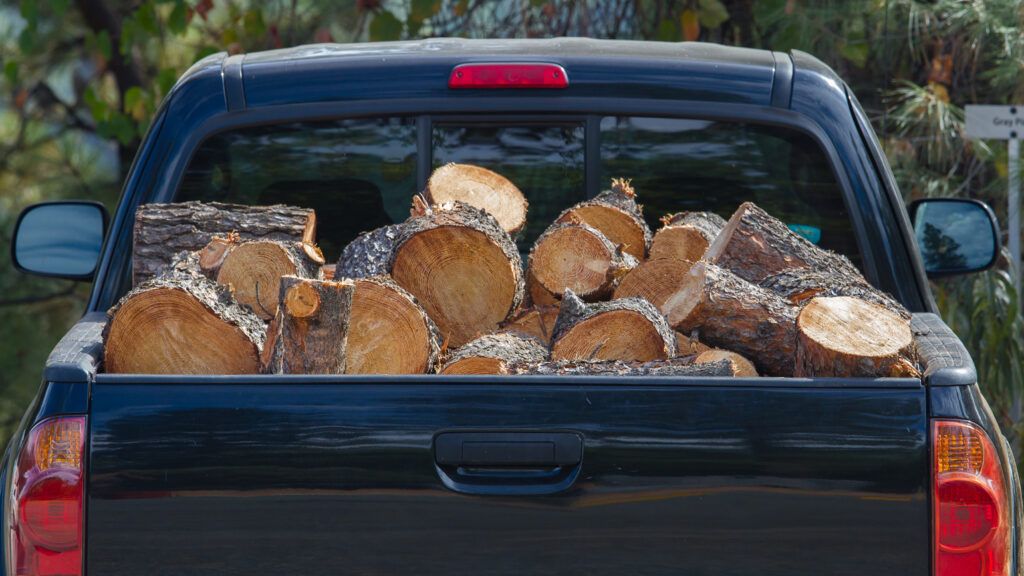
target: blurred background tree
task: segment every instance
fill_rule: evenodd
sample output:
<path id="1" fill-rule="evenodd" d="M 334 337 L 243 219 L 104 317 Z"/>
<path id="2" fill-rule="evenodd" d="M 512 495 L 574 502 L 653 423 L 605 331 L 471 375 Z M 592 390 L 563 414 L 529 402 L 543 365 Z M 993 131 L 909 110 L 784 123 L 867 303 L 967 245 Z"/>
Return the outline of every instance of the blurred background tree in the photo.
<path id="1" fill-rule="evenodd" d="M 113 207 L 134 152 L 156 109 L 177 78 L 195 61 L 217 51 L 240 53 L 318 42 L 352 42 L 409 39 L 437 36 L 498 37 L 588 36 L 606 38 L 712 42 L 778 50 L 800 49 L 820 57 L 846 79 L 868 113 L 884 145 L 906 200 L 940 196 L 977 197 L 990 203 L 1005 223 L 1007 157 L 1003 147 L 963 139 L 964 103 L 1021 103 L 1024 98 L 1024 8 L 1018 0 L 435 0 L 23 0 L 17 4 L 8 0 L 0 6 L 0 287 L 0 439 L 6 439 L 39 384 L 40 369 L 51 347 L 83 310 L 88 286 L 33 278 L 14 273 L 8 260 L 10 233 L 20 208 L 32 202 L 64 198 L 93 198 Z M 967 344 L 978 364 L 981 384 L 1010 439 L 1020 449 L 1024 351 L 1024 327 L 1004 257 L 997 271 L 935 283 L 936 298 L 945 318 Z"/>

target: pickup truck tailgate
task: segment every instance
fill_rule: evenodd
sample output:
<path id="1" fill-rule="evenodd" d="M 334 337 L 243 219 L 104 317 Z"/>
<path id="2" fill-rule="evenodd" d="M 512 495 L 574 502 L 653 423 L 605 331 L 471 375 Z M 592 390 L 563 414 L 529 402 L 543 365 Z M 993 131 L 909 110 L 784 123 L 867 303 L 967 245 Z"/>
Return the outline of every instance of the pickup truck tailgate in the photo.
<path id="1" fill-rule="evenodd" d="M 92 391 L 87 526 L 87 573 L 105 575 L 170 574 L 413 574 L 420 576 L 460 574 L 687 574 L 928 575 L 930 536 L 925 388 L 916 380 L 651 379 L 559 377 L 465 378 L 179 377 L 98 375 Z M 579 453 L 562 461 L 559 450 Z"/>

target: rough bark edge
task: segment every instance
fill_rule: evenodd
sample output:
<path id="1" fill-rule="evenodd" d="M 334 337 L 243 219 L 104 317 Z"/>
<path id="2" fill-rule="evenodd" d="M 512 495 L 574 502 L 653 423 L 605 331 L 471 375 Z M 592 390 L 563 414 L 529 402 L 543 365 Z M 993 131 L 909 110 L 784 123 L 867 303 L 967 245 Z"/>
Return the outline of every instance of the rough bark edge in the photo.
<path id="1" fill-rule="evenodd" d="M 575 216 L 573 212 L 580 208 L 595 206 L 608 207 L 618 210 L 632 219 L 642 230 L 644 243 L 642 254 L 646 256 L 653 238 L 653 233 L 643 217 L 642 208 L 636 201 L 634 192 L 628 181 L 621 179 L 613 179 L 612 189 L 603 191 L 593 198 L 576 204 L 562 211 L 556 219 L 555 223 L 568 221 Z"/>
<path id="2" fill-rule="evenodd" d="M 658 360 L 646 362 L 604 361 L 552 361 L 533 364 L 512 365 L 507 372 L 512 375 L 600 376 L 650 376 L 673 377 L 733 377 L 731 363 L 725 360 L 701 364 L 693 364 L 690 358 L 674 358 L 666 360 Z"/>
<path id="3" fill-rule="evenodd" d="M 678 213 L 668 214 L 661 218 L 662 229 L 676 227 L 689 227 L 696 230 L 708 241 L 709 245 L 713 242 L 726 226 L 727 221 L 716 213 L 704 211 L 683 211 Z"/>
<path id="4" fill-rule="evenodd" d="M 440 331 L 429 315 L 415 297 L 399 285 L 389 275 L 378 275 L 369 277 L 353 279 L 357 291 L 359 282 L 366 282 L 373 283 L 391 290 L 406 300 L 419 311 L 427 329 L 428 337 L 428 358 L 425 373 L 429 373 L 435 370 L 441 358 L 441 352 L 442 340 Z"/>
<path id="5" fill-rule="evenodd" d="M 561 292 L 552 292 L 532 273 L 534 254 L 543 241 L 553 234 L 566 229 L 579 228 L 594 236 L 607 249 L 610 256 L 610 263 L 604 282 L 601 287 L 585 296 L 588 301 L 607 297 L 612 294 L 622 278 L 630 271 L 641 263 L 638 259 L 622 250 L 622 246 L 617 246 L 613 243 L 599 230 L 581 221 L 561 222 L 557 221 L 547 228 L 537 239 L 534 243 L 527 259 L 527 270 L 526 275 L 532 279 L 538 289 L 550 294 L 557 300 L 562 299 Z"/>
<path id="6" fill-rule="evenodd" d="M 340 375 L 345 373 L 349 319 L 355 287 L 354 281 L 346 279 L 339 281 L 328 281 L 290 275 L 284 275 L 280 280 L 278 300 L 278 312 L 272 322 L 277 331 L 269 338 L 274 346 L 268 355 L 268 361 L 265 370 L 271 374 L 331 374 Z M 289 289 L 303 284 L 313 285 L 321 300 L 318 307 L 324 307 L 323 297 L 325 293 L 335 300 L 332 304 L 337 306 L 344 317 L 337 320 L 343 333 L 339 335 L 332 333 L 325 336 L 320 315 L 307 321 L 286 316 L 286 300 Z M 340 364 L 329 371 L 312 372 L 308 370 L 309 356 L 304 350 L 302 356 L 302 370 L 298 371 L 285 364 L 286 331 L 294 330 L 298 339 L 303 341 L 302 349 L 306 347 L 305 343 L 318 340 L 320 344 L 328 339 L 340 349 Z M 261 354 L 261 369 L 263 363 Z M 294 327 L 289 323 L 295 323 Z"/>
<path id="7" fill-rule="evenodd" d="M 335 268 L 335 277 L 358 278 L 364 278 L 385 275 L 389 273 L 396 249 L 399 243 L 404 240 L 402 234 L 402 224 L 392 224 L 362 233 L 344 248 Z"/>
<path id="8" fill-rule="evenodd" d="M 584 321 L 604 313 L 622 310 L 635 312 L 645 317 L 652 325 L 663 340 L 668 358 L 675 357 L 677 352 L 675 334 L 665 318 L 652 304 L 645 299 L 638 297 L 623 298 L 605 302 L 587 303 L 574 294 L 571 290 L 567 290 L 563 297 L 558 316 L 552 331 L 551 343 L 552 347 L 575 326 Z"/>
<path id="9" fill-rule="evenodd" d="M 852 277 L 835 275 L 827 272 L 809 268 L 798 268 L 771 275 L 762 280 L 759 285 L 782 296 L 794 304 L 803 304 L 815 297 L 847 296 L 857 298 L 880 305 L 896 313 L 903 318 L 909 320 L 911 316 L 910 312 L 892 296 L 873 287 L 861 276 Z"/>
<path id="10" fill-rule="evenodd" d="M 485 335 L 475 339 L 454 350 L 444 361 L 438 372 L 442 372 L 448 367 L 456 362 L 470 358 L 478 357 L 489 358 L 505 362 L 506 366 L 517 364 L 533 364 L 545 361 L 549 358 L 548 350 L 544 344 L 532 337 L 512 332 L 504 332 Z"/>

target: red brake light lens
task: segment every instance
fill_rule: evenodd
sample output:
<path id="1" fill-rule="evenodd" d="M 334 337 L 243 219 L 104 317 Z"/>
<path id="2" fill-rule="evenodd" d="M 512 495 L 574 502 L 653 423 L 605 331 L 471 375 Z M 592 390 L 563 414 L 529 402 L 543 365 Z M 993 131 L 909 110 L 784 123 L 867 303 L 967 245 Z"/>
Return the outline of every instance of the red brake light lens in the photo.
<path id="1" fill-rule="evenodd" d="M 21 576 L 81 576 L 83 543 L 82 512 L 84 496 L 84 480 L 83 467 L 86 420 L 84 416 L 50 418 L 37 424 L 30 432 L 19 458 L 12 487 L 13 498 L 9 533 L 11 556 L 8 574 Z"/>
<path id="2" fill-rule="evenodd" d="M 452 70 L 449 80 L 449 89 L 507 89 L 511 88 L 558 89 L 568 88 L 568 78 L 563 66 L 549 63 L 480 63 L 458 65 Z"/>
<path id="3" fill-rule="evenodd" d="M 1006 576 L 1009 565 L 1009 507 L 998 453 L 986 433 L 974 424 L 958 421 L 936 421 L 933 426 L 934 472 L 933 482 L 935 573 L 939 576 Z"/>

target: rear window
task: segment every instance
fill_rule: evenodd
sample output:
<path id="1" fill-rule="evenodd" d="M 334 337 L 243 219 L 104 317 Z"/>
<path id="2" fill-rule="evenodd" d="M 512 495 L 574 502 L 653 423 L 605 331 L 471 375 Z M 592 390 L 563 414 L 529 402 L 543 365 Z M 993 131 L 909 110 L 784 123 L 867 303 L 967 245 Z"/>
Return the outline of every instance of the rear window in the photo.
<path id="1" fill-rule="evenodd" d="M 241 129 L 219 134 L 206 141 L 196 153 L 182 181 L 177 199 L 255 204 L 285 203 L 317 209 L 320 242 L 329 260 L 336 259 L 344 245 L 362 231 L 406 219 L 412 195 L 418 192 L 430 170 L 449 162 L 472 163 L 496 171 L 518 185 L 530 203 L 528 226 L 518 241 L 523 253 L 562 210 L 606 188 L 612 177 L 631 178 L 651 229 L 658 229 L 660 216 L 682 210 L 715 212 L 727 218 L 743 201 L 752 201 L 788 223 L 794 230 L 824 247 L 845 254 L 859 265 L 861 261 L 843 194 L 824 152 L 812 138 L 791 129 L 746 123 L 651 117 L 604 117 L 590 121 L 469 121 L 436 119 L 418 123 L 416 118 L 358 119 L 294 123 Z M 599 176 L 587 187 L 588 169 Z M 590 135 L 585 127 L 599 127 Z M 418 146 L 429 141 L 429 150 Z"/>

